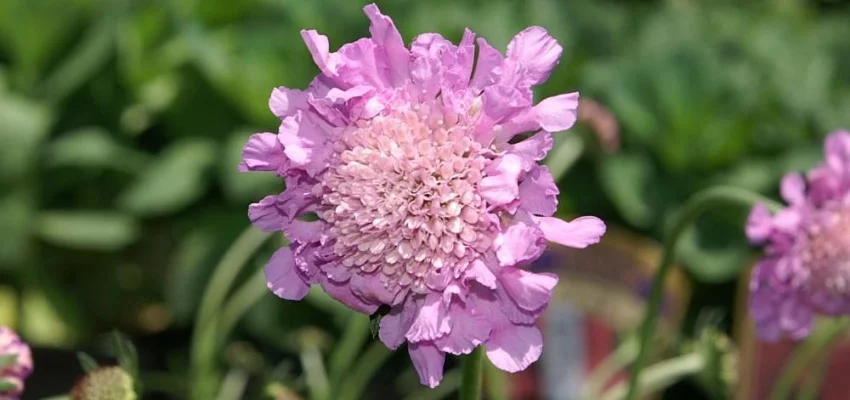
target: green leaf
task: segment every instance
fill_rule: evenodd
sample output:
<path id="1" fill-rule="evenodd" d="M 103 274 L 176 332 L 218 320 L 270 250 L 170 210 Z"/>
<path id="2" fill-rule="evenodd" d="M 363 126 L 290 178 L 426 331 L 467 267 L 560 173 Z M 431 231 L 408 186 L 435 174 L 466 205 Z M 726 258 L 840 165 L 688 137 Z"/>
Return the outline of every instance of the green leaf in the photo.
<path id="1" fill-rule="evenodd" d="M 656 214 L 649 202 L 647 194 L 650 189 L 650 182 L 653 172 L 651 162 L 647 157 L 640 154 L 618 154 L 608 157 L 601 165 L 601 183 L 618 210 L 628 222 L 640 227 L 647 227 L 653 220 Z"/>
<path id="2" fill-rule="evenodd" d="M 750 253 L 746 247 L 735 243 L 707 243 L 709 238 L 704 238 L 701 231 L 693 228 L 683 233 L 678 250 L 683 262 L 682 267 L 693 275 L 698 281 L 710 283 L 717 283 L 729 281 L 739 274 L 748 264 Z"/>
<path id="3" fill-rule="evenodd" d="M 139 367 L 137 350 L 134 345 L 125 335 L 118 331 L 113 331 L 111 335 L 112 341 L 112 350 L 118 362 L 119 366 L 130 374 L 134 379 L 138 378 Z"/>
<path id="4" fill-rule="evenodd" d="M 80 249 L 101 250 L 107 251 L 120 249 L 133 242 L 138 238 L 140 229 L 136 221 L 131 217 L 120 214 L 108 212 L 67 211 L 49 211 L 39 214 L 36 224 L 37 232 L 42 239 L 56 245 Z"/>
<path id="5" fill-rule="evenodd" d="M 47 98 L 54 103 L 58 102 L 78 88 L 105 66 L 114 48 L 114 22 L 111 15 L 106 15 L 99 23 L 91 27 L 84 37 L 79 41 L 74 50 L 44 83 Z"/>
<path id="6" fill-rule="evenodd" d="M 3 235 L 0 241 L 0 271 L 9 266 L 19 265 L 26 259 L 32 248 L 31 232 L 33 228 L 34 200 L 33 189 L 26 187 L 22 187 L 10 193 L 0 196 L 0 226 L 3 230 Z"/>
<path id="7" fill-rule="evenodd" d="M 100 367 L 97 362 L 94 358 L 87 354 L 83 352 L 77 352 L 76 354 L 79 362 L 83 370 L 87 373 L 95 370 Z"/>
<path id="8" fill-rule="evenodd" d="M 247 201 L 254 201 L 274 192 L 280 192 L 283 186 L 280 178 L 273 173 L 244 173 L 238 171 L 237 166 L 241 159 L 242 150 L 252 133 L 247 131 L 238 131 L 231 134 L 222 150 L 223 154 L 219 163 L 219 171 L 221 183 L 226 195 L 232 200 L 243 204 Z"/>
<path id="9" fill-rule="evenodd" d="M 23 176 L 35 163 L 35 154 L 40 144 L 45 137 L 51 122 L 51 112 L 43 105 L 24 98 L 6 94 L 0 96 L 0 182 L 8 182 L 16 180 Z"/>
<path id="10" fill-rule="evenodd" d="M 118 203 L 121 208 L 137 215 L 147 217 L 167 215 L 185 208 L 203 195 L 209 183 L 205 176 L 206 171 L 216 157 L 216 146 L 212 141 L 199 139 L 187 139 L 174 143 L 159 156 L 133 185 L 120 195 Z"/>
<path id="11" fill-rule="evenodd" d="M 6 367 L 11 365 L 17 361 L 18 355 L 16 354 L 6 354 L 8 355 L 4 355 L 0 356 L 0 370 L 1 370 Z"/>
<path id="12" fill-rule="evenodd" d="M 52 167 L 80 167 L 111 168 L 119 171 L 136 172 L 140 170 L 146 161 L 146 155 L 140 152 L 117 143 L 109 133 L 101 128 L 92 127 L 77 130 L 66 133 L 50 143 L 46 153 L 45 163 Z"/>

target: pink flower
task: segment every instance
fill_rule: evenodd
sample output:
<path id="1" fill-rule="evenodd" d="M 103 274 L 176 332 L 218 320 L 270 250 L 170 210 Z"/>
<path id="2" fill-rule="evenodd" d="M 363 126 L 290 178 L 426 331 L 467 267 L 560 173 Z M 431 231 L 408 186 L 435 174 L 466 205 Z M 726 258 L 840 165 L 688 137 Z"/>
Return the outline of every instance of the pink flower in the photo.
<path id="1" fill-rule="evenodd" d="M 390 18 L 382 14 L 374 4 L 363 8 L 371 22 L 370 35 L 331 52 L 327 38 L 312 30 L 301 33 L 321 72 L 305 91 L 278 87 L 271 93 L 270 108 L 282 121 L 278 133 L 258 133 L 250 139 L 243 152 L 242 171 L 272 171 L 286 179 L 287 190 L 250 205 L 249 217 L 259 229 L 286 232 L 292 244 L 275 252 L 265 270 L 270 290 L 284 299 L 301 300 L 312 284 L 319 284 L 329 295 L 357 311 L 371 315 L 384 303 L 392 309 L 380 322 L 380 339 L 393 350 L 408 341 L 408 350 L 423 384 L 433 387 L 441 381 L 445 353 L 464 354 L 483 344 L 492 363 L 509 372 L 521 371 L 541 356 L 542 337 L 534 322 L 546 308 L 559 278 L 551 274 L 535 274 L 522 269 L 542 254 L 548 240 L 579 249 L 598 242 L 606 229 L 604 223 L 596 217 L 582 217 L 569 222 L 552 217 L 557 207 L 558 188 L 547 168 L 538 164 L 552 147 L 551 132 L 566 130 L 576 122 L 577 93 L 558 95 L 532 105 L 532 87 L 545 81 L 560 58 L 562 48 L 543 28 L 531 27 L 513 37 L 505 56 L 468 30 L 458 46 L 431 32 L 418 36 L 408 50 Z"/>
<path id="2" fill-rule="evenodd" d="M 10 390 L 0 390 L 0 400 L 11 400 L 18 399 L 23 392 L 25 379 L 33 372 L 33 363 L 30 348 L 10 329 L 6 327 L 0 327 L 0 359 L 4 359 L 11 356 L 15 359 L 8 364 L 0 366 L 0 383 L 10 383 L 15 387 Z"/>
<path id="3" fill-rule="evenodd" d="M 786 335 L 798 340 L 808 336 L 811 331 L 814 315 L 845 316 L 850 314 L 850 133 L 842 131 L 830 134 L 825 143 L 826 160 L 810 171 L 806 177 L 796 173 L 786 175 L 781 184 L 781 195 L 789 206 L 773 215 L 761 204 L 751 210 L 745 233 L 754 244 L 764 244 L 764 255 L 756 265 L 751 277 L 749 306 L 760 337 L 766 340 L 776 340 Z"/>

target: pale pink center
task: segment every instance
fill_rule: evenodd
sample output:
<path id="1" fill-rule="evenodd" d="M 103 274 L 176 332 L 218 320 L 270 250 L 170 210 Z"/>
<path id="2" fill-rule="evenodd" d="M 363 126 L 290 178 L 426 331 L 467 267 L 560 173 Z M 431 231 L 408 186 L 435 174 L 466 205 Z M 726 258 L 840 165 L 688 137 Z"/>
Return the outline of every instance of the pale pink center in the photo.
<path id="1" fill-rule="evenodd" d="M 824 223 L 811 226 L 808 230 L 809 236 L 808 245 L 802 256 L 803 266 L 809 271 L 810 277 L 809 282 L 814 289 L 819 289 L 836 296 L 845 296 L 850 295 L 850 212 L 842 211 L 831 214 Z"/>
<path id="2" fill-rule="evenodd" d="M 335 147 L 335 155 L 323 180 L 324 194 L 318 216 L 330 224 L 329 235 L 334 240 L 333 249 L 345 267 L 360 269 L 361 273 L 376 274 L 387 287 L 399 285 L 421 293 L 428 291 L 429 282 L 448 275 L 458 277 L 478 255 L 492 244 L 485 204 L 476 189 L 488 160 L 483 156 L 481 145 L 471 139 L 464 118 L 446 118 L 439 105 L 403 104 L 382 115 L 359 123 L 344 134 Z"/>

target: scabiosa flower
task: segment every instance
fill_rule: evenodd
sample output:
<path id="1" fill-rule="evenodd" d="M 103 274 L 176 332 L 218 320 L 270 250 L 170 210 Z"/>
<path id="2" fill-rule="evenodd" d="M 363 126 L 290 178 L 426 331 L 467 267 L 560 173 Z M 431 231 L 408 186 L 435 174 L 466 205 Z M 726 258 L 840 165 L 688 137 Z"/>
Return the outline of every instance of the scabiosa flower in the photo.
<path id="1" fill-rule="evenodd" d="M 596 217 L 582 217 L 569 222 L 552 217 L 556 210 L 558 190 L 547 168 L 538 164 L 552 147 L 551 133 L 568 129 L 576 121 L 577 93 L 554 96 L 532 105 L 532 87 L 546 80 L 563 50 L 543 28 L 531 27 L 512 38 L 505 56 L 478 37 L 478 58 L 474 60 L 476 36 L 468 29 L 457 46 L 435 33 L 421 34 L 407 49 L 392 20 L 370 4 L 363 9 L 371 22 L 371 38 L 362 38 L 330 53 L 328 39 L 311 29 L 301 33 L 321 72 L 305 91 L 279 87 L 271 93 L 270 110 L 282 120 L 278 133 L 260 133 L 251 137 L 244 150 L 241 171 L 273 171 L 287 180 L 284 193 L 267 197 L 249 207 L 249 217 L 259 229 L 286 232 L 292 244 L 275 252 L 265 270 L 269 288 L 282 299 L 302 300 L 311 285 L 318 284 L 332 297 L 361 313 L 372 314 L 383 304 L 392 310 L 380 320 L 380 340 L 394 350 L 407 340 L 409 353 L 423 384 L 433 387 L 441 381 L 445 353 L 466 354 L 482 343 L 490 360 L 502 370 L 517 372 L 537 360 L 543 350 L 541 333 L 533 324 L 547 305 L 558 279 L 554 274 L 537 274 L 521 269 L 542 254 L 548 240 L 579 249 L 599 241 L 606 228 Z"/>
<path id="2" fill-rule="evenodd" d="M 780 187 L 782 198 L 788 203 L 788 207 L 772 215 L 764 205 L 757 205 L 751 211 L 746 228 L 747 237 L 755 244 L 764 244 L 764 256 L 757 263 L 751 277 L 749 306 L 760 337 L 766 340 L 777 340 L 785 334 L 795 339 L 802 339 L 810 333 L 814 315 L 838 316 L 850 314 L 850 132 L 840 131 L 829 135 L 825 142 L 825 161 L 808 172 L 807 177 L 793 172 L 785 176 Z"/>
<path id="3" fill-rule="evenodd" d="M 13 388 L 9 389 L 4 388 L 0 389 L 0 400 L 14 400 L 19 398 L 23 392 L 24 388 L 24 382 L 33 370 L 33 363 L 30 348 L 15 332 L 8 328 L 0 326 L 0 384 L 10 384 Z"/>

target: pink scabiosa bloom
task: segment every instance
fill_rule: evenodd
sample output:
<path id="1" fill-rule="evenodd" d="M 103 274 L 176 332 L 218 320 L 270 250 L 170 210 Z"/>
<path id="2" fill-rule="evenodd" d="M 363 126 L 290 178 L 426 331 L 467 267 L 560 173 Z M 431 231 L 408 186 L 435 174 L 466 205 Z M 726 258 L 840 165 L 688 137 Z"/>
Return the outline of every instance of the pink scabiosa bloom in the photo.
<path id="1" fill-rule="evenodd" d="M 371 22 L 370 35 L 331 52 L 328 38 L 310 29 L 301 33 L 320 72 L 305 91 L 280 87 L 271 92 L 270 110 L 282 120 L 278 133 L 259 133 L 250 138 L 244 150 L 241 171 L 271 171 L 286 179 L 286 191 L 267 197 L 249 207 L 249 217 L 259 229 L 286 232 L 292 244 L 275 252 L 265 269 L 269 289 L 284 299 L 301 300 L 313 284 L 319 284 L 329 295 L 360 313 L 371 314 L 384 304 L 391 310 L 381 319 L 379 338 L 392 350 L 407 342 L 409 353 L 423 384 L 434 387 L 442 378 L 445 353 L 466 354 L 482 343 L 491 362 L 510 373 L 522 370 L 541 356 L 542 336 L 533 324 L 547 306 L 558 279 L 554 274 L 534 273 L 522 269 L 542 254 L 548 240 L 579 249 L 598 242 L 606 229 L 604 223 L 596 217 L 582 217 L 568 222 L 552 217 L 556 210 L 558 190 L 547 168 L 538 164 L 552 147 L 551 133 L 568 129 L 575 123 L 578 93 L 558 95 L 532 105 L 532 87 L 545 81 L 557 63 L 563 48 L 541 27 L 530 27 L 512 38 L 505 56 L 468 30 L 457 46 L 435 33 L 421 34 L 407 48 L 392 20 L 370 4 L 363 9 Z"/>
<path id="2" fill-rule="evenodd" d="M 761 338 L 772 341 L 787 335 L 794 339 L 802 339 L 810 334 L 814 315 L 838 316 L 850 314 L 850 132 L 840 131 L 829 135 L 825 142 L 825 161 L 808 172 L 806 176 L 796 173 L 787 174 L 781 182 L 781 196 L 789 205 L 772 216 L 764 205 L 756 205 L 750 213 L 745 232 L 752 243 L 764 245 L 764 256 L 757 263 L 751 277 L 749 307 Z"/>
<path id="3" fill-rule="evenodd" d="M 33 362 L 29 346 L 24 342 L 20 338 L 15 332 L 6 327 L 0 327 L 0 384 L 10 384 L 13 388 L 4 390 L 5 388 L 0 389 L 0 400 L 14 400 L 19 399 L 24 389 L 24 382 L 33 370 Z"/>

